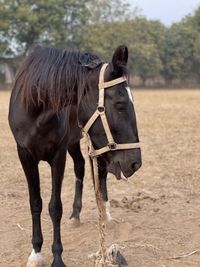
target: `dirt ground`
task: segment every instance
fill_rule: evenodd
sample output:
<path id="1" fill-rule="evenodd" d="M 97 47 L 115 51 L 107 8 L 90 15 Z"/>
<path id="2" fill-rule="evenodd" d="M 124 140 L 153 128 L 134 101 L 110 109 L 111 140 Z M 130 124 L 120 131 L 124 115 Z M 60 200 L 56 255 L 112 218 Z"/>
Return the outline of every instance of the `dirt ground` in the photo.
<path id="1" fill-rule="evenodd" d="M 110 174 L 108 178 L 109 197 L 111 201 L 111 214 L 118 222 L 113 222 L 107 233 L 107 246 L 113 243 L 118 243 L 124 256 L 128 262 L 129 267 L 200 267 L 200 90 L 167 90 L 163 91 L 153 90 L 144 91 L 140 90 L 134 92 L 139 132 L 142 145 L 143 167 L 126 183 L 118 181 Z M 17 156 L 15 144 L 8 126 L 7 120 L 9 93 L 0 91 L 0 267 L 24 267 L 31 250 L 31 223 L 26 182 Z M 64 206 L 64 212 L 62 222 L 62 236 L 64 249 L 63 258 L 68 267 L 91 267 L 91 263 L 88 259 L 88 255 L 98 250 L 98 232 L 96 226 L 97 214 L 92 183 L 89 170 L 86 173 L 84 186 L 83 209 L 81 216 L 82 225 L 78 228 L 72 228 L 69 222 L 74 190 L 74 178 L 72 160 L 68 158 L 62 194 L 62 198 Z M 50 197 L 50 169 L 44 161 L 40 166 L 41 176 L 41 187 L 44 204 L 42 216 L 42 222 L 44 238 L 43 253 L 50 266 L 52 258 L 51 252 L 52 232 L 52 227 L 47 208 Z"/>

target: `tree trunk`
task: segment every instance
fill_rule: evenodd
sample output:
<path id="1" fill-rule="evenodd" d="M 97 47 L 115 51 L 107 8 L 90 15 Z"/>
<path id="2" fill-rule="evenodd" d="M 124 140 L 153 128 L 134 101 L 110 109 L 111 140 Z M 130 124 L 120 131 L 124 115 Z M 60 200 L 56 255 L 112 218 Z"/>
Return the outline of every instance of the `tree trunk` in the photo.
<path id="1" fill-rule="evenodd" d="M 12 84 L 14 80 L 14 71 L 12 67 L 12 66 L 7 63 L 3 63 L 3 71 L 5 78 L 5 84 L 10 85 L 8 84 Z"/>

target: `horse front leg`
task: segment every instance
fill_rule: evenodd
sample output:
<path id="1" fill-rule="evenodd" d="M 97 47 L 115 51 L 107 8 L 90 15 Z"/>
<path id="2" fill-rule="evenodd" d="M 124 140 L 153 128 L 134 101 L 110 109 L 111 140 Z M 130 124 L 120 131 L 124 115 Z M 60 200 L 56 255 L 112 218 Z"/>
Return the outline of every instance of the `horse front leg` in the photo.
<path id="1" fill-rule="evenodd" d="M 80 142 L 78 142 L 69 146 L 68 147 L 68 151 L 73 160 L 74 164 L 74 170 L 76 178 L 75 183 L 75 191 L 73 205 L 73 209 L 72 213 L 70 217 L 73 221 L 73 225 L 75 226 L 79 226 L 80 224 L 80 214 L 82 207 L 82 200 L 83 182 L 85 170 L 85 161 L 82 155 L 80 146 Z"/>
<path id="2" fill-rule="evenodd" d="M 58 150 L 55 156 L 52 161 L 49 162 L 51 166 L 52 180 L 52 189 L 51 198 L 49 204 L 49 211 L 50 215 L 53 225 L 53 240 L 52 251 L 54 259 L 52 264 L 51 267 L 66 267 L 66 266 L 63 261 L 61 256 L 63 251 L 63 246 L 62 246 L 60 229 L 61 223 L 62 214 L 63 212 L 61 198 L 61 192 L 62 184 L 64 173 L 66 157 L 66 149 L 61 149 L 59 150 Z"/>
<path id="3" fill-rule="evenodd" d="M 17 148 L 19 157 L 27 180 L 28 185 L 30 206 L 32 217 L 32 244 L 33 248 L 32 252 L 29 257 L 27 262 L 26 267 L 42 267 L 46 266 L 46 264 L 41 254 L 41 249 L 43 242 L 43 238 L 41 228 L 41 219 L 42 205 L 42 201 L 40 193 L 40 183 L 39 178 L 38 163 L 32 156 L 25 148 L 21 148 L 18 144 Z"/>

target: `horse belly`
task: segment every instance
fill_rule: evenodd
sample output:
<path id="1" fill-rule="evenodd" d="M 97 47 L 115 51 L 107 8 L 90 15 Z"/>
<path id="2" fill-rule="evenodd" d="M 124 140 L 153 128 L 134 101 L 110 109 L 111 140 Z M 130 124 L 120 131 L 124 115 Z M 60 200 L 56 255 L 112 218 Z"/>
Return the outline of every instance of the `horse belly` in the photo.
<path id="1" fill-rule="evenodd" d="M 33 155 L 35 159 L 40 160 L 48 160 L 53 157 L 58 149 L 62 146 L 65 148 L 67 147 L 69 127 L 67 127 L 67 115 L 63 111 L 60 115 L 50 110 L 39 113 L 36 117 L 32 116 L 22 107 L 14 105 L 9 114 L 9 123 L 15 139 L 18 145 L 25 148 Z"/>

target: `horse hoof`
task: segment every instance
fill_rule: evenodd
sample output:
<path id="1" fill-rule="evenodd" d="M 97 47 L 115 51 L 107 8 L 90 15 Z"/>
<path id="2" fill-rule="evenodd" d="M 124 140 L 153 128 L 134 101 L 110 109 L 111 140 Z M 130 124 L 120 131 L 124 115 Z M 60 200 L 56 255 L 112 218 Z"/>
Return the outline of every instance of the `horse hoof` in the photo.
<path id="1" fill-rule="evenodd" d="M 75 218 L 73 216 L 70 220 L 70 225 L 72 228 L 76 228 L 80 227 L 81 223 L 80 224 L 80 219 L 79 218 Z"/>
<path id="2" fill-rule="evenodd" d="M 54 259 L 52 264 L 51 267 L 67 267 L 64 263 L 61 257 L 60 256 L 56 256 Z"/>
<path id="3" fill-rule="evenodd" d="M 43 258 L 41 254 L 42 253 L 35 253 L 35 252 L 33 249 L 32 252 L 29 257 L 27 262 L 26 267 L 46 267 L 48 266 L 44 259 Z"/>

